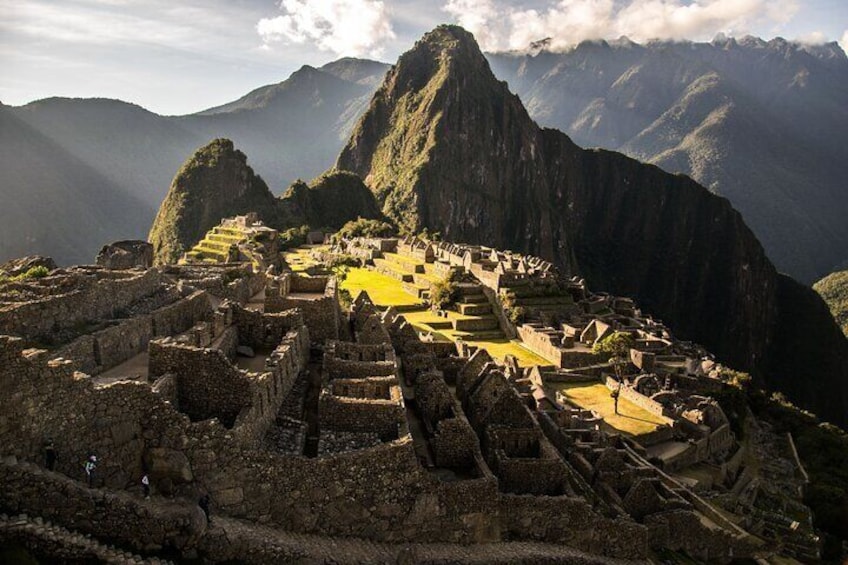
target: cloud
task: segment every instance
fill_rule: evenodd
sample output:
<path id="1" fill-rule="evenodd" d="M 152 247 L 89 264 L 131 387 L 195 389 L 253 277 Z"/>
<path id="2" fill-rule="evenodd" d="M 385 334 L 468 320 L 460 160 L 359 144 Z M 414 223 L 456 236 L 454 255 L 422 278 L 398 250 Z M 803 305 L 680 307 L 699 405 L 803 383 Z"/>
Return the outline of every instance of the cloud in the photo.
<path id="1" fill-rule="evenodd" d="M 448 0 L 443 6 L 443 10 L 454 17 L 455 21 L 476 35 L 484 49 L 492 51 L 526 48 L 531 42 L 547 37 L 552 37 L 551 48 L 564 48 L 586 39 L 615 38 L 625 35 L 637 41 L 652 39 L 710 39 L 719 32 L 740 35 L 761 24 L 781 25 L 790 20 L 798 10 L 797 0 L 560 0 L 533 8 L 522 7 L 506 0 Z"/>
<path id="2" fill-rule="evenodd" d="M 848 53 L 848 30 L 845 30 L 840 40 L 839 39 L 839 43 L 842 49 L 847 53 Z"/>
<path id="3" fill-rule="evenodd" d="M 266 44 L 279 41 L 300 44 L 310 42 L 323 51 L 329 51 L 339 55 L 356 56 L 367 55 L 379 58 L 385 42 L 395 38 L 388 12 L 383 2 L 379 0 L 282 0 L 280 7 L 286 14 L 272 18 L 262 18 L 255 27 Z"/>
<path id="4" fill-rule="evenodd" d="M 814 31 L 809 33 L 802 35 L 795 39 L 800 43 L 810 45 L 821 45 L 827 42 L 827 36 L 821 31 Z"/>

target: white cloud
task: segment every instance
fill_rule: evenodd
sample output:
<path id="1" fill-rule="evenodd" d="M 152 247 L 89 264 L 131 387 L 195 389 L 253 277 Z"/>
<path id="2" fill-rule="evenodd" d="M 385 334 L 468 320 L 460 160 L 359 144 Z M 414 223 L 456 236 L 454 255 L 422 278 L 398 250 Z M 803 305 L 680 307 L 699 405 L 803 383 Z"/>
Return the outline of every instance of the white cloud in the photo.
<path id="1" fill-rule="evenodd" d="M 795 39 L 800 43 L 810 45 L 821 45 L 827 42 L 827 36 L 821 31 L 814 31 L 809 33 L 802 35 Z"/>
<path id="2" fill-rule="evenodd" d="M 839 43 L 842 49 L 847 53 L 848 53 L 848 30 L 845 30 L 840 40 L 839 39 Z"/>
<path id="3" fill-rule="evenodd" d="M 385 42 L 395 37 L 387 9 L 381 0 L 282 0 L 280 7 L 286 14 L 272 18 L 262 18 L 255 27 L 265 43 L 280 41 L 302 44 L 307 42 L 312 43 L 320 49 L 340 55 L 356 56 L 365 55 L 379 57 Z"/>
<path id="4" fill-rule="evenodd" d="M 490 51 L 526 48 L 530 42 L 551 36 L 553 49 L 564 48 L 586 39 L 615 38 L 624 35 L 638 41 L 653 39 L 709 39 L 720 32 L 739 35 L 763 24 L 779 25 L 788 22 L 798 10 L 798 0 L 611 0 L 565 0 L 551 1 L 540 9 L 524 8 L 506 0 L 447 0 L 442 9 L 452 15 L 458 23 L 474 33 L 483 48 Z"/>

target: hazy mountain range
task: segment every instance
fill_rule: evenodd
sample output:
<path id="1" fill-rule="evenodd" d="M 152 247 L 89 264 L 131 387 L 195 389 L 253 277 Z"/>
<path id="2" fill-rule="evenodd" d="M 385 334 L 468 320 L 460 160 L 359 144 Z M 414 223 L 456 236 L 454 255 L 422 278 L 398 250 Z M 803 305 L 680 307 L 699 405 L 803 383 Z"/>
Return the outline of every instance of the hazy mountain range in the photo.
<path id="1" fill-rule="evenodd" d="M 50 255 L 62 264 L 91 262 L 100 246 L 111 240 L 146 237 L 156 212 L 183 160 L 214 138 L 227 137 L 250 156 L 250 162 L 275 193 L 280 193 L 296 178 L 312 179 L 330 166 L 388 66 L 370 61 L 343 59 L 317 69 L 305 66 L 281 83 L 260 88 L 232 103 L 189 116 L 163 117 L 135 105 L 115 100 L 50 98 L 20 107 L 0 106 L 0 162 L 3 172 L 0 181 L 0 196 L 5 204 L 0 211 L 0 260 L 35 253 Z"/>
<path id="2" fill-rule="evenodd" d="M 835 43 L 815 48 L 778 40 L 769 42 L 750 38 L 700 44 L 659 42 L 639 45 L 627 41 L 583 43 L 569 51 L 487 55 L 496 75 L 510 84 L 538 124 L 563 130 L 580 145 L 612 148 L 675 172 L 684 172 L 728 199 L 739 209 L 779 269 L 809 283 L 848 261 L 848 189 L 844 180 L 848 149 L 848 60 Z M 256 89 L 237 101 L 188 116 L 164 117 L 118 100 L 49 98 L 20 107 L 0 106 L 0 154 L 4 164 L 0 195 L 8 204 L 0 214 L 0 259 L 34 253 L 50 254 L 62 263 L 87 262 L 107 239 L 143 238 L 179 166 L 195 149 L 220 136 L 232 139 L 276 194 L 297 178 L 311 179 L 330 167 L 389 66 L 373 61 L 342 59 L 316 69 L 305 65 L 283 82 Z M 82 211 L 84 202 L 98 202 L 101 209 Z"/>

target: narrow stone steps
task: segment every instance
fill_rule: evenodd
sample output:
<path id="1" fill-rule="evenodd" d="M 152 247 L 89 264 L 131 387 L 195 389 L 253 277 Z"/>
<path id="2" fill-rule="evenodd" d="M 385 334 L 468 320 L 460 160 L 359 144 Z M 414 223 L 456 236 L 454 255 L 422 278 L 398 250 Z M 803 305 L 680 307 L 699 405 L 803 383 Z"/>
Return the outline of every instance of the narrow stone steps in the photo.
<path id="1" fill-rule="evenodd" d="M 0 531 L 15 531 L 62 547 L 67 551 L 78 553 L 80 559 L 89 559 L 94 558 L 105 563 L 124 565 L 132 564 L 169 565 L 170 561 L 154 557 L 148 558 L 102 543 L 89 535 L 85 535 L 65 528 L 40 517 L 33 517 L 23 514 L 12 516 L 1 514 L 0 519 Z"/>
<path id="2" fill-rule="evenodd" d="M 458 309 L 460 314 L 472 316 L 478 316 L 492 314 L 492 310 L 491 305 L 487 302 L 483 303 L 461 303 L 457 304 Z"/>

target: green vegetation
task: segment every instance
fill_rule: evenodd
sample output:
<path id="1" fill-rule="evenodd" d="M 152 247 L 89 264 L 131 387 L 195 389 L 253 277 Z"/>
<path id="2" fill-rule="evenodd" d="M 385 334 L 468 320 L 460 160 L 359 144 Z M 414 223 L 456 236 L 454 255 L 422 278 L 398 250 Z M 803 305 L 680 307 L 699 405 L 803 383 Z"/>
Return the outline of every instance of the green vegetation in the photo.
<path id="1" fill-rule="evenodd" d="M 458 275 L 458 271 L 450 271 L 448 275 L 443 279 L 436 282 L 431 285 L 429 302 L 432 307 L 442 310 L 444 310 L 456 303 L 459 298 Z"/>
<path id="2" fill-rule="evenodd" d="M 848 270 L 835 272 L 817 282 L 813 287 L 822 297 L 825 301 L 844 334 L 848 337 Z"/>
<path id="3" fill-rule="evenodd" d="M 235 149 L 232 142 L 227 139 L 216 139 L 195 152 L 181 167 L 177 173 L 152 225 L 148 239 L 154 246 L 154 257 L 157 264 L 174 263 L 223 218 L 255 211 L 262 220 L 272 227 L 279 227 L 282 223 L 283 214 L 265 182 L 248 166 L 245 154 Z"/>
<path id="4" fill-rule="evenodd" d="M 21 281 L 36 278 L 43 278 L 49 274 L 49 270 L 43 266 L 37 266 L 31 268 L 25 272 L 15 276 L 0 275 L 0 284 L 4 283 Z"/>
<path id="5" fill-rule="evenodd" d="M 615 413 L 615 405 L 609 389 L 604 384 L 560 384 L 555 387 L 575 404 L 583 408 L 593 410 L 600 414 L 604 419 L 604 425 L 612 428 L 627 435 L 636 436 L 654 431 L 658 425 L 668 423 L 665 419 L 645 410 L 623 398 L 619 399 L 618 408 L 618 414 Z"/>
<path id="6" fill-rule="evenodd" d="M 362 290 L 367 291 L 373 302 L 379 306 L 414 306 L 421 305 L 421 301 L 404 290 L 398 280 L 374 271 L 363 268 L 352 268 L 347 271 L 345 281 L 341 284 L 341 288 L 347 290 L 355 298 Z"/>
<path id="7" fill-rule="evenodd" d="M 593 347 L 593 352 L 600 355 L 615 357 L 627 357 L 630 349 L 634 344 L 634 339 L 630 334 L 622 332 L 615 332 L 598 342 Z"/>
<path id="8" fill-rule="evenodd" d="M 333 171 L 324 174 L 307 184 L 299 180 L 289 187 L 280 201 L 281 206 L 289 210 L 290 214 L 299 218 L 304 223 L 315 229 L 325 227 L 332 231 L 338 229 L 354 218 L 380 218 L 381 216 L 376 200 L 371 192 L 357 175 L 344 171 Z"/>
<path id="9" fill-rule="evenodd" d="M 287 250 L 296 248 L 306 243 L 308 234 L 310 230 L 309 225 L 302 225 L 302 226 L 291 228 L 280 233 L 280 246 L 281 250 Z"/>
<path id="10" fill-rule="evenodd" d="M 357 237 L 372 237 L 376 238 L 389 237 L 395 235 L 395 228 L 390 224 L 381 220 L 369 219 L 358 217 L 357 219 L 348 222 L 338 231 L 337 236 L 347 239 L 351 239 Z"/>

